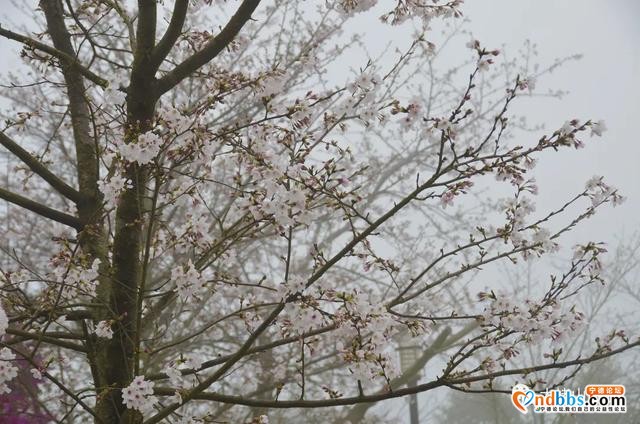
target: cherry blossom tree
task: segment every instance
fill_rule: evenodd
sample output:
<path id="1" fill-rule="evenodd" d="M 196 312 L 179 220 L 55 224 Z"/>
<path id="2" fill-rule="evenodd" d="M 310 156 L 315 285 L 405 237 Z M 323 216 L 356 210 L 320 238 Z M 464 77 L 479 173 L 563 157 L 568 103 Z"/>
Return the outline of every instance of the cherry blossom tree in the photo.
<path id="1" fill-rule="evenodd" d="M 28 13 L 32 20 L 23 28 L 2 24 L 0 37 L 21 47 L 22 72 L 8 72 L 2 94 L 12 103 L 0 133 L 0 143 L 15 165 L 0 194 L 6 205 L 0 297 L 0 390 L 8 391 L 21 360 L 40 381 L 38 400 L 58 422 L 92 419 L 97 423 L 269 422 L 302 407 L 320 422 L 359 422 L 373 403 L 442 387 L 468 391 L 504 391 L 516 380 L 541 389 L 567 380 L 542 381 L 540 371 L 574 369 L 640 345 L 618 327 L 568 353 L 561 349 L 586 322 L 573 298 L 600 285 L 602 244 L 590 241 L 575 247 L 563 270 L 525 297 L 490 283 L 482 272 L 493 263 L 531 261 L 559 250 L 562 236 L 607 204 L 618 205 L 624 198 L 597 175 L 554 209 L 536 212 L 534 166 L 557 150 L 580 148 L 607 129 L 604 121 L 568 118 L 549 131 L 529 127 L 509 111 L 518 98 L 531 95 L 545 70 L 521 69 L 475 39 L 462 44 L 460 66 L 440 73 L 434 66 L 441 47 L 432 40 L 429 26 L 450 21 L 455 34 L 463 2 L 340 0 L 314 3 L 292 0 L 214 2 L 205 0 L 42 0 Z M 348 57 L 364 50 L 361 36 L 350 33 L 353 21 L 369 14 L 380 18 L 380 25 L 403 36 L 402 47 L 367 59 L 354 71 L 345 66 Z M 395 352 L 399 338 L 407 334 L 424 349 L 413 367 L 401 373 Z M 414 387 L 402 387 L 435 356 L 444 360 Z M 487 184 L 498 184 L 510 193 L 507 199 L 489 199 L 482 193 Z M 520 351 L 531 345 L 543 346 L 539 357 L 522 358 Z M 407 37 L 402 24 L 411 23 L 418 31 Z"/>

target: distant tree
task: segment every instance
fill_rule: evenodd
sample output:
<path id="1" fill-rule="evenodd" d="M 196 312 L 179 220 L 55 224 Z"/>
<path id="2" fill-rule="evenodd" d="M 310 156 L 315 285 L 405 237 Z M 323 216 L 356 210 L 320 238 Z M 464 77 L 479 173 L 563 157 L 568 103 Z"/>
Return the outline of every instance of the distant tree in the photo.
<path id="1" fill-rule="evenodd" d="M 558 350 L 585 321 L 571 299 L 600 281 L 602 245 L 592 242 L 579 246 L 564 270 L 525 300 L 490 286 L 476 296 L 467 284 L 492 262 L 530 260 L 556 250 L 561 236 L 606 204 L 623 201 L 619 193 L 596 176 L 555 210 L 534 213 L 536 186 L 529 173 L 543 154 L 583 146 L 586 134 L 601 136 L 606 127 L 602 121 L 571 119 L 552 132 L 516 144 L 514 134 L 522 124 L 510 119 L 509 108 L 518 96 L 534 90 L 536 72 L 503 78 L 491 73 L 500 52 L 470 40 L 468 60 L 444 75 L 432 70 L 439 48 L 427 39 L 429 22 L 459 18 L 461 1 L 410 0 L 376 5 L 376 0 L 309 1 L 105 0 L 41 0 L 23 29 L 1 25 L 0 36 L 21 44 L 22 69 L 9 74 L 1 93 L 13 103 L 0 134 L 0 143 L 17 166 L 0 193 L 6 203 L 0 317 L 0 389 L 7 391 L 22 357 L 42 376 L 40 403 L 59 421 L 109 423 L 267 422 L 269 416 L 287 421 L 287 409 L 304 407 L 310 420 L 342 422 L 361 419 L 371 403 L 443 387 L 470 390 L 504 390 L 515 375 L 537 388 L 543 385 L 537 371 L 578 367 L 640 345 L 616 328 L 567 359 Z M 340 83 L 328 75 L 347 75 L 345 60 L 363 49 L 359 37 L 339 37 L 363 13 L 381 13 L 386 32 L 411 19 L 420 30 L 406 40 L 404 49 L 366 62 Z M 400 373 L 396 359 L 396 336 L 407 333 L 425 347 L 414 367 Z M 408 377 L 435 354 L 446 358 L 444 368 L 415 387 L 402 388 Z M 509 200 L 501 203 L 481 198 L 484 176 L 494 176 L 513 192 Z M 519 366 L 517 355 L 530 344 L 549 346 L 550 355 Z M 473 211 L 456 209 L 454 202 L 480 196 Z"/>
<path id="2" fill-rule="evenodd" d="M 610 321 L 618 321 L 632 332 L 636 333 L 634 326 L 638 319 L 628 313 L 634 309 L 634 304 L 627 304 L 619 297 L 625 295 L 629 281 L 637 281 L 637 275 L 640 270 L 638 256 L 640 245 L 636 237 L 621 242 L 604 266 L 604 276 L 608 284 L 600 290 L 583 291 L 576 300 L 581 307 L 589 324 L 576 333 L 562 347 L 564 356 L 574 355 L 586 344 L 595 338 Z M 626 392 L 627 410 L 626 414 L 542 414 L 533 418 L 533 423 L 551 423 L 558 424 L 581 423 L 600 423 L 619 424 L 638 421 L 638 411 L 631 406 L 636 404 L 640 386 L 637 371 L 627 366 L 637 361 L 637 352 L 627 352 L 624 356 L 611 358 L 581 367 L 563 370 L 553 369 L 539 375 L 544 379 L 550 381 L 565 381 L 560 387 L 582 392 L 587 385 L 608 382 L 625 385 Z M 461 422 L 514 424 L 522 422 L 523 416 L 513 407 L 506 393 L 466 393 L 462 391 L 455 391 L 446 396 L 446 408 L 428 410 L 431 418 L 438 422 Z M 514 291 L 523 290 L 530 285 L 528 268 L 521 273 L 510 273 L 510 282 L 513 286 Z M 520 355 L 529 358 L 543 357 L 545 346 L 531 345 Z"/>

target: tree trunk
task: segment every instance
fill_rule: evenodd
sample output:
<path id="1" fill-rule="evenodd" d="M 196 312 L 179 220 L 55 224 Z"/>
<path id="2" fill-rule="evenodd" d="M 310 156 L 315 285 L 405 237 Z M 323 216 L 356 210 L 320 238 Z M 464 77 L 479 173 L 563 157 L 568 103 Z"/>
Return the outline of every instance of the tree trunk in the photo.
<path id="1" fill-rule="evenodd" d="M 142 275 L 143 230 L 145 218 L 145 201 L 147 194 L 148 169 L 135 163 L 128 163 L 125 174 L 131 184 L 120 196 L 116 212 L 115 231 L 112 255 L 112 276 L 109 306 L 117 321 L 113 327 L 115 336 L 110 340 L 106 340 L 97 352 L 96 362 L 101 377 L 105 378 L 106 388 L 101 395 L 97 407 L 97 413 L 106 423 L 125 423 L 132 424 L 142 422 L 142 415 L 132 410 L 127 410 L 123 404 L 120 389 L 127 386 L 138 371 L 138 342 L 140 335 L 136 334 L 137 322 L 139 315 L 139 300 Z M 148 54 L 139 47 L 133 68 L 130 84 L 127 91 L 127 122 L 125 130 L 125 142 L 135 144 L 139 135 L 151 130 L 156 102 L 154 91 L 155 80 L 148 68 Z"/>

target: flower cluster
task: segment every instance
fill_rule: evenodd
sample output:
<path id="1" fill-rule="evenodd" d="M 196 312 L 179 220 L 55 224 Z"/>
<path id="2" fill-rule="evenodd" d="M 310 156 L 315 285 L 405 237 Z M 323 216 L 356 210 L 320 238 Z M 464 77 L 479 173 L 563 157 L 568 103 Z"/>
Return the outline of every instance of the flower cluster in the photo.
<path id="1" fill-rule="evenodd" d="M 492 293 L 480 293 L 480 298 L 489 302 L 480 317 L 480 324 L 498 329 L 500 335 L 507 335 L 516 334 L 520 336 L 520 340 L 524 340 L 532 344 L 538 344 L 544 341 L 551 341 L 555 343 L 560 343 L 573 332 L 577 331 L 585 326 L 584 315 L 574 308 L 568 311 L 563 311 L 558 303 L 554 301 L 545 301 L 536 303 L 529 298 L 522 303 L 515 301 L 513 297 L 505 293 Z"/>
<path id="2" fill-rule="evenodd" d="M 297 222 L 304 223 L 310 222 L 305 219 L 306 215 L 301 213 L 306 210 L 306 196 L 303 190 L 292 188 L 288 190 L 282 185 L 271 184 L 266 187 L 266 191 L 264 201 L 259 209 L 253 208 L 251 209 L 257 219 L 262 214 L 268 216 L 272 216 L 276 223 L 282 227 L 289 227 Z"/>
<path id="3" fill-rule="evenodd" d="M 445 18 L 457 18 L 462 16 L 460 8 L 464 0 L 451 0 L 441 4 L 437 1 L 431 0 L 406 0 L 404 1 L 399 1 L 394 9 L 381 17 L 381 21 L 390 23 L 393 25 L 399 25 L 411 18 L 415 17 L 420 19 L 425 26 L 433 19 L 438 17 Z"/>
<path id="4" fill-rule="evenodd" d="M 153 389 L 154 383 L 151 381 L 146 381 L 144 376 L 136 376 L 131 383 L 131 384 L 122 390 L 122 399 L 127 408 L 136 410 L 140 412 L 144 415 L 152 411 L 153 407 L 157 402 L 157 398 L 153 394 Z"/>
<path id="5" fill-rule="evenodd" d="M 102 97 L 102 107 L 108 107 L 114 105 L 123 105 L 126 100 L 126 95 L 125 90 L 121 87 L 126 87 L 128 83 L 127 79 L 122 76 L 118 76 L 120 77 L 113 78 L 103 90 Z"/>
<path id="6" fill-rule="evenodd" d="M 352 16 L 357 13 L 361 13 L 370 9 L 376 5 L 378 0 L 341 0 L 339 3 L 339 10 L 347 16 Z"/>
<path id="7" fill-rule="evenodd" d="M 202 360 L 194 355 L 182 355 L 179 359 L 171 361 L 168 365 L 164 367 L 163 371 L 168 377 L 173 387 L 180 389 L 188 388 L 188 382 L 185 378 L 180 370 L 181 365 L 185 367 L 184 369 L 193 370 L 199 370 L 202 366 Z"/>
<path id="8" fill-rule="evenodd" d="M 100 260 L 96 259 L 92 262 L 90 267 L 85 267 L 77 260 L 75 261 L 65 256 L 62 258 L 57 258 L 52 261 L 54 266 L 53 274 L 56 281 L 63 286 L 62 293 L 63 298 L 70 300 L 77 298 L 78 295 L 95 296 L 98 283 Z"/>
<path id="9" fill-rule="evenodd" d="M 591 129 L 591 136 L 596 136 L 601 137 L 602 135 L 607 129 L 605 122 L 601 120 L 595 122 L 589 121 L 582 123 L 577 119 L 571 119 L 573 120 L 566 121 L 561 128 L 554 133 L 559 137 L 559 141 L 563 142 L 563 144 L 572 146 L 578 149 L 584 147 L 584 142 L 577 137 L 578 133 L 583 131 L 590 127 Z"/>
<path id="10" fill-rule="evenodd" d="M 185 267 L 180 267 L 180 266 L 172 268 L 171 278 L 174 282 L 176 286 L 176 290 L 181 300 L 188 302 L 192 301 L 203 289 L 207 281 L 196 268 L 190 259 Z"/>
<path id="11" fill-rule="evenodd" d="M 296 334 L 301 334 L 320 327 L 324 322 L 322 313 L 320 311 L 315 305 L 299 304 L 293 304 L 288 311 L 288 315 L 292 318 L 283 320 L 283 324 L 287 330 Z"/>
<path id="12" fill-rule="evenodd" d="M 153 132 L 147 132 L 138 136 L 137 141 L 126 143 L 122 143 L 118 145 L 118 149 L 120 156 L 130 162 L 136 162 L 141 165 L 150 163 L 159 153 L 163 145 L 163 141 L 161 137 Z"/>
<path id="13" fill-rule="evenodd" d="M 258 88 L 259 95 L 265 98 L 270 98 L 282 92 L 285 86 L 287 79 L 286 75 L 281 73 L 273 73 L 265 77 L 260 81 L 259 90 Z"/>
<path id="14" fill-rule="evenodd" d="M 594 176 L 585 183 L 586 196 L 590 198 L 593 206 L 597 206 L 609 200 L 614 207 L 619 205 L 625 201 L 625 197 L 619 194 L 615 188 L 605 183 L 603 177 L 599 176 Z"/>
<path id="15" fill-rule="evenodd" d="M 284 164 L 274 164 L 265 166 L 259 164 L 248 169 L 255 180 L 256 186 L 250 197 L 241 197 L 237 203 L 240 208 L 248 210 L 257 221 L 265 219 L 273 220 L 278 227 L 285 228 L 298 224 L 309 225 L 312 221 L 314 215 L 308 206 L 309 202 L 308 190 L 302 184 L 291 181 L 301 179 L 308 184 L 316 184 L 303 166 L 288 166 Z M 260 156 L 265 160 L 274 159 L 270 150 L 266 149 L 262 150 L 263 144 L 259 140 L 252 144 L 252 149 L 260 149 Z"/>
<path id="16" fill-rule="evenodd" d="M 124 190 L 132 187 L 132 182 L 118 172 L 115 172 L 110 178 L 98 181 L 98 187 L 103 196 L 104 201 L 108 209 L 112 209 L 116 207 L 119 196 Z"/>
<path id="17" fill-rule="evenodd" d="M 7 348 L 2 348 L 0 351 L 0 394 L 11 392 L 7 384 L 7 383 L 14 379 L 18 373 L 18 368 L 12 364 L 11 360 L 15 360 L 16 356 L 12 351 Z"/>
<path id="18" fill-rule="evenodd" d="M 371 303 L 365 296 L 357 294 L 339 296 L 344 300 L 345 304 L 336 319 L 339 323 L 336 348 L 340 353 L 342 358 L 347 364 L 352 373 L 358 380 L 371 381 L 383 378 L 386 383 L 399 374 L 395 353 L 391 348 L 393 344 L 392 338 L 396 331 L 397 323 L 382 305 Z"/>
<path id="19" fill-rule="evenodd" d="M 99 337 L 108 339 L 112 339 L 113 335 L 113 331 L 111 325 L 112 325 L 110 321 L 100 321 L 96 326 L 93 332 Z"/>
<path id="20" fill-rule="evenodd" d="M 595 135 L 601 137 L 602 135 L 607 129 L 606 123 L 602 120 L 598 120 L 600 121 L 593 122 L 590 124 L 591 128 L 591 135 Z"/>
<path id="21" fill-rule="evenodd" d="M 528 215 L 535 211 L 535 205 L 529 198 L 520 196 L 504 201 L 504 208 L 508 222 L 504 227 L 497 229 L 497 234 L 507 240 L 511 241 L 514 247 L 525 247 L 531 244 L 545 242 L 543 235 L 549 233 L 545 230 L 538 232 L 533 243 L 526 239 L 526 230 L 527 226 L 526 219 Z M 545 243 L 547 246 L 551 247 L 551 244 Z"/>
<path id="22" fill-rule="evenodd" d="M 445 208 L 452 205 L 455 197 L 461 194 L 467 193 L 467 192 L 473 185 L 472 181 L 465 180 L 455 184 L 450 187 L 447 187 L 447 190 L 441 194 L 440 199 L 441 207 Z"/>
<path id="23" fill-rule="evenodd" d="M 301 293 L 305 290 L 307 281 L 304 277 L 299 275 L 293 274 L 289 276 L 288 281 L 283 282 L 279 285 L 277 289 L 279 294 L 279 297 L 283 299 L 292 294 Z"/>

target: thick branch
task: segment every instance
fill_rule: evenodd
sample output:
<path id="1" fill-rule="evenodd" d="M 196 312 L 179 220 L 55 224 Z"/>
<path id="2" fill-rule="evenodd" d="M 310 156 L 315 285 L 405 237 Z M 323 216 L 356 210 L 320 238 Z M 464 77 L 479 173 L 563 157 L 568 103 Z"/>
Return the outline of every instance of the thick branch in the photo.
<path id="1" fill-rule="evenodd" d="M 236 12 L 219 34 L 207 43 L 204 48 L 191 56 L 178 65 L 171 71 L 158 80 L 158 95 L 161 95 L 170 90 L 201 67 L 213 59 L 230 44 L 242 28 L 251 17 L 251 15 L 260 3 L 260 0 L 244 0 Z"/>
<path id="2" fill-rule="evenodd" d="M 207 400 L 224 403 L 243 405 L 254 407 L 281 408 L 307 408 L 330 407 L 376 402 L 422 392 L 445 386 L 457 385 L 488 380 L 510 375 L 526 375 L 534 372 L 552 369 L 559 369 L 586 364 L 607 358 L 633 348 L 640 346 L 640 341 L 636 341 L 615 350 L 586 358 L 580 358 L 569 361 L 552 363 L 533 367 L 507 370 L 486 374 L 467 377 L 448 379 L 437 379 L 427 383 L 390 392 L 371 395 L 335 399 L 307 400 L 272 401 L 267 400 L 251 399 L 241 396 L 232 396 L 206 392 L 193 395 L 192 399 Z M 177 390 L 173 388 L 156 388 L 153 393 L 164 396 L 173 396 Z"/>
<path id="3" fill-rule="evenodd" d="M 138 0 L 138 8 L 139 10 L 137 22 L 137 43 L 136 53 L 141 53 L 145 55 L 149 54 L 155 43 L 157 12 L 157 4 L 156 0 Z"/>
<path id="4" fill-rule="evenodd" d="M 91 131 L 91 116 L 86 98 L 86 88 L 80 72 L 75 67 L 64 64 L 61 68 L 67 88 L 67 95 L 69 102 L 69 109 L 75 143 L 77 161 L 76 166 L 79 190 L 82 195 L 95 201 L 78 205 L 79 215 L 83 222 L 89 222 L 95 220 L 100 214 L 98 210 L 100 196 L 97 184 L 99 177 L 99 163 L 96 142 Z M 49 0 L 39 2 L 47 22 L 47 29 L 55 48 L 69 56 L 75 57 L 76 53 L 72 43 L 72 37 L 65 25 L 64 8 L 60 0 Z"/>
<path id="5" fill-rule="evenodd" d="M 26 36 L 5 29 L 0 26 L 0 36 L 19 42 L 27 46 L 44 52 L 58 59 L 75 70 L 80 73 L 88 79 L 98 85 L 104 87 L 108 87 L 108 81 L 102 78 L 81 64 L 75 57 L 64 52 L 56 48 Z"/>
<path id="6" fill-rule="evenodd" d="M 31 211 L 41 216 L 55 221 L 76 229 L 81 232 L 82 228 L 82 224 L 78 218 L 45 206 L 37 202 L 4 189 L 0 187 L 0 198 Z"/>
<path id="7" fill-rule="evenodd" d="M 165 33 L 152 52 L 150 61 L 155 70 L 158 68 L 169 53 L 182 33 L 182 29 L 185 21 L 189 4 L 189 0 L 175 0 L 172 16 L 168 27 Z"/>
<path id="8" fill-rule="evenodd" d="M 11 328 L 6 329 L 6 334 L 11 334 L 27 340 L 38 340 L 50 344 L 64 348 L 80 352 L 86 352 L 86 349 L 82 345 L 75 343 L 66 341 L 59 338 L 39 333 L 31 333 L 29 332 Z"/>
<path id="9" fill-rule="evenodd" d="M 277 347 L 298 341 L 302 338 L 306 338 L 326 333 L 335 329 L 337 325 L 333 324 L 328 326 L 317 329 L 307 332 L 302 335 L 293 336 L 285 338 L 266 344 L 257 346 L 250 349 L 245 354 L 249 355 L 270 350 Z M 224 363 L 234 355 L 232 354 L 221 356 L 215 359 L 203 362 L 201 367 L 198 369 L 185 369 L 181 370 L 182 374 L 185 375 L 195 374 L 196 372 L 211 368 Z M 146 375 L 146 379 L 153 380 L 165 379 L 169 377 L 164 373 L 159 373 L 155 374 Z"/>
<path id="10" fill-rule="evenodd" d="M 81 196 L 78 191 L 66 183 L 54 174 L 41 162 L 37 158 L 33 156 L 12 139 L 2 132 L 0 132 L 0 143 L 30 168 L 34 173 L 38 175 L 46 181 L 57 191 L 68 199 L 76 203 L 80 202 Z"/>

